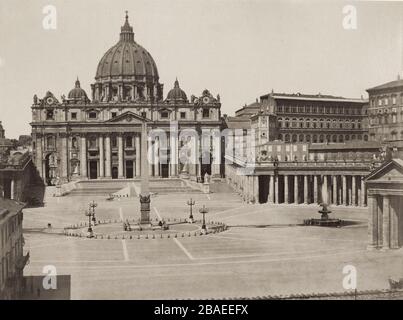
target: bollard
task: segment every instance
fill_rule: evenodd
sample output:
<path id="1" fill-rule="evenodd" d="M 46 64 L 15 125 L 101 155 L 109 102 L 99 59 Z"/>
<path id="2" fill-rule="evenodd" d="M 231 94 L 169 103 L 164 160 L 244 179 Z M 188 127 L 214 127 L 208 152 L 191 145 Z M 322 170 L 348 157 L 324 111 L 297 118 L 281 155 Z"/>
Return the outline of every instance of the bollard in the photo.
<path id="1" fill-rule="evenodd" d="M 137 239 L 140 239 L 140 235 L 139 234 Z"/>
<path id="2" fill-rule="evenodd" d="M 188 236 L 189 238 L 191 235 L 189 231 Z"/>
<path id="3" fill-rule="evenodd" d="M 110 235 L 109 236 L 108 234 L 107 239 L 110 239 Z"/>
<path id="4" fill-rule="evenodd" d="M 170 238 L 170 234 L 169 235 L 168 233 L 167 238 Z"/>
<path id="5" fill-rule="evenodd" d="M 174 237 L 177 238 L 177 234 L 176 233 Z"/>
<path id="6" fill-rule="evenodd" d="M 145 238 L 146 239 L 148 239 L 148 233 Z"/>
<path id="7" fill-rule="evenodd" d="M 152 239 L 155 239 L 155 235 L 154 233 Z"/>
<path id="8" fill-rule="evenodd" d="M 129 239 L 132 239 L 132 236 L 130 235 Z"/>
<path id="9" fill-rule="evenodd" d="M 182 237 L 184 237 L 184 233 L 182 233 Z"/>
<path id="10" fill-rule="evenodd" d="M 161 233 L 160 236 L 161 240 L 163 237 L 163 235 Z"/>

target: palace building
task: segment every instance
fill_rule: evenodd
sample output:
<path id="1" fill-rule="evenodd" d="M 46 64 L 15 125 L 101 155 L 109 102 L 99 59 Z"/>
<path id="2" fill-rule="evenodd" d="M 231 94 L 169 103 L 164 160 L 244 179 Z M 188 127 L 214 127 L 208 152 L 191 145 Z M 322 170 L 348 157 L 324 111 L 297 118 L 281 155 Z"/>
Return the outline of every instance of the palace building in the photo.
<path id="1" fill-rule="evenodd" d="M 221 105 L 219 95 L 214 96 L 206 89 L 197 97 L 193 95 L 189 99 L 176 80 L 173 87 L 164 99 L 163 86 L 159 81 L 159 75 L 156 63 L 150 53 L 135 41 L 133 29 L 126 13 L 126 19 L 121 29 L 119 41 L 104 54 L 99 62 L 89 97 L 77 78 L 74 88 L 66 95 L 58 99 L 49 90 L 43 98 L 33 97 L 32 118 L 33 158 L 39 174 L 47 185 L 51 185 L 79 179 L 129 179 L 139 177 L 142 169 L 149 170 L 150 175 L 156 177 L 177 177 L 183 170 L 192 178 L 205 175 L 221 176 L 221 167 L 216 164 L 222 151 L 207 147 L 203 148 L 204 153 L 194 163 L 184 166 L 179 160 L 179 150 L 183 142 L 174 135 L 170 135 L 170 125 L 174 122 L 179 134 L 185 129 L 192 129 L 198 132 L 205 130 L 217 130 L 221 128 Z M 166 132 L 168 138 L 162 142 L 157 139 L 148 142 L 153 150 L 153 160 L 149 164 L 149 168 L 141 168 L 140 153 L 141 124 L 147 122 L 148 129 L 159 129 Z M 200 162 L 203 156 L 211 159 L 210 163 Z M 200 150 L 202 143 L 199 138 L 195 143 Z"/>
<path id="2" fill-rule="evenodd" d="M 316 204 L 324 202 L 335 205 L 367 206 L 367 193 L 365 185 L 365 177 L 382 162 L 380 142 L 368 142 L 367 100 L 361 99 L 351 99 L 327 95 L 288 94 L 272 92 L 261 97 L 257 101 L 238 110 L 235 117 L 225 117 L 226 127 L 243 130 L 246 144 L 241 150 L 236 150 L 237 141 L 227 143 L 225 149 L 225 170 L 227 182 L 249 203 L 295 203 Z"/>

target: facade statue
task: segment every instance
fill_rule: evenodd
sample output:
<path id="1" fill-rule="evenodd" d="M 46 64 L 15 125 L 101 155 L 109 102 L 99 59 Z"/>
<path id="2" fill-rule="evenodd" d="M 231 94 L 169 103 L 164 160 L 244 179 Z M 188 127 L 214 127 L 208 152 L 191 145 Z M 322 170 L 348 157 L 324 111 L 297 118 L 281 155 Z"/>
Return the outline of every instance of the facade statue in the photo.
<path id="1" fill-rule="evenodd" d="M 36 94 L 33 96 L 33 101 L 34 105 L 37 105 L 38 103 L 38 98 Z"/>

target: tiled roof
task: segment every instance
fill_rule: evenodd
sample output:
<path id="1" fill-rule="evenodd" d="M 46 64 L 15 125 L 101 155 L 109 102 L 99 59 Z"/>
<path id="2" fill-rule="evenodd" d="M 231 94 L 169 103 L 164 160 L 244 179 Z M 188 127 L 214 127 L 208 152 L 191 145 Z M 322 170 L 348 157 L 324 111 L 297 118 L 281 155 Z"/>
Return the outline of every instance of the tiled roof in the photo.
<path id="1" fill-rule="evenodd" d="M 272 94 L 268 94 L 261 96 L 261 100 L 269 97 L 270 96 L 275 99 L 299 100 L 312 101 L 320 101 L 341 102 L 368 103 L 368 100 L 364 99 L 344 98 L 346 97 L 319 94 L 315 95 L 304 94 L 298 93 L 294 94 L 280 93 L 270 93 Z"/>
<path id="2" fill-rule="evenodd" d="M 230 129 L 250 129 L 251 127 L 250 121 L 248 117 L 227 117 L 225 121 L 226 121 L 227 127 Z"/>
<path id="3" fill-rule="evenodd" d="M 366 90 L 367 92 L 386 89 L 392 88 L 403 87 L 403 79 L 399 79 L 399 80 L 392 81 Z"/>

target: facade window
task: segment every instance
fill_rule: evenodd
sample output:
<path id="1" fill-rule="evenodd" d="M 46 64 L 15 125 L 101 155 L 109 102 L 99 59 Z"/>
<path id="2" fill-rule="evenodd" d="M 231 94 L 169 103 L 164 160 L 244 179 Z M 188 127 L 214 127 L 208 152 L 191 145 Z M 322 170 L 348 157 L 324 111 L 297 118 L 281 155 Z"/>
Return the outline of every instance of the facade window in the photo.
<path id="1" fill-rule="evenodd" d="M 378 99 L 378 106 L 382 106 L 382 100 L 380 99 Z"/>
<path id="2" fill-rule="evenodd" d="M 77 139 L 78 138 L 74 137 L 72 139 L 72 147 L 73 149 L 77 149 L 78 147 Z"/>
<path id="3" fill-rule="evenodd" d="M 48 136 L 46 139 L 46 144 L 47 148 L 54 148 L 55 146 L 55 140 L 53 136 Z"/>
<path id="4" fill-rule="evenodd" d="M 144 112 L 141 112 L 141 117 L 146 118 L 147 116 L 146 112 L 142 111 Z"/>
<path id="5" fill-rule="evenodd" d="M 392 99 L 392 103 L 394 106 L 397 102 L 396 96 L 393 96 Z"/>
<path id="6" fill-rule="evenodd" d="M 71 115 L 71 120 L 77 120 L 77 113 L 76 112 L 72 112 Z"/>
<path id="7" fill-rule="evenodd" d="M 161 111 L 161 118 L 163 119 L 167 119 L 168 117 L 169 116 L 167 111 L 163 111 L 162 113 Z"/>
<path id="8" fill-rule="evenodd" d="M 115 118 L 117 116 L 117 112 L 112 112 L 111 115 L 112 118 Z"/>
<path id="9" fill-rule="evenodd" d="M 90 137 L 89 140 L 89 147 L 90 149 L 94 149 L 97 147 L 97 143 L 96 139 L 97 141 L 96 137 Z"/>
<path id="10" fill-rule="evenodd" d="M 182 119 L 186 119 L 186 112 L 181 112 L 180 115 L 181 120 Z"/>
<path id="11" fill-rule="evenodd" d="M 94 111 L 90 111 L 88 115 L 89 119 L 96 119 L 97 117 L 97 113 Z"/>
<path id="12" fill-rule="evenodd" d="M 209 118 L 210 114 L 209 109 L 205 108 L 203 110 L 203 118 Z"/>
<path id="13" fill-rule="evenodd" d="M 285 128 L 289 128 L 289 120 L 287 117 L 285 120 Z"/>
<path id="14" fill-rule="evenodd" d="M 111 144 L 113 148 L 116 148 L 117 146 L 117 140 L 116 136 L 112 136 L 111 140 Z"/>
<path id="15" fill-rule="evenodd" d="M 54 118 L 54 114 L 53 110 L 47 110 L 46 113 L 46 120 L 53 120 Z"/>
<path id="16" fill-rule="evenodd" d="M 133 147 L 133 140 L 131 136 L 127 136 L 126 139 L 126 147 L 129 148 Z"/>

